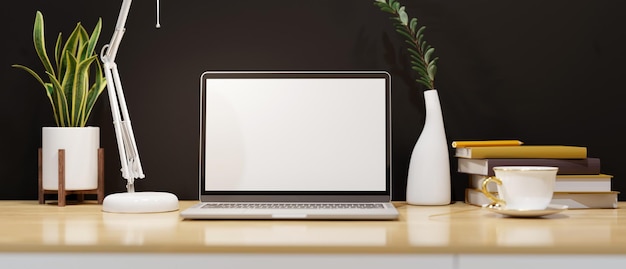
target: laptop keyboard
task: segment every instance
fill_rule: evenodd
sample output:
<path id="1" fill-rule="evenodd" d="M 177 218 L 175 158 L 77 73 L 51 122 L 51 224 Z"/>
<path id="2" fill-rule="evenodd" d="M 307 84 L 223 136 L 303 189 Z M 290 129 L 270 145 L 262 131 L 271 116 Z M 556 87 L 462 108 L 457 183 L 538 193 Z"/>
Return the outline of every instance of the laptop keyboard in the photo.
<path id="1" fill-rule="evenodd" d="M 384 208 L 383 204 L 375 203 L 211 203 L 203 206 L 201 208 L 222 209 L 380 209 Z"/>

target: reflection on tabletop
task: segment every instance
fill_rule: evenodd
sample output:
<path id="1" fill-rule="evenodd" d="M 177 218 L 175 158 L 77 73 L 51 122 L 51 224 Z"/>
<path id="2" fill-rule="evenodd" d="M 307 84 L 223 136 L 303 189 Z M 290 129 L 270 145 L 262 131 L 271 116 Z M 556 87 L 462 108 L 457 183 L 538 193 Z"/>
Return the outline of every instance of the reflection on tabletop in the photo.
<path id="1" fill-rule="evenodd" d="M 177 212 L 141 214 L 102 213 L 100 205 L 91 204 L 67 206 L 61 209 L 55 205 L 38 205 L 36 201 L 0 201 L 0 247 L 8 251 L 26 251 L 35 249 L 39 251 L 117 251 L 134 250 L 167 252 L 174 251 L 246 251 L 263 252 L 286 251 L 343 252 L 362 251 L 410 253 L 415 252 L 443 251 L 505 253 L 522 250 L 528 252 L 557 252 L 565 250 L 600 253 L 623 252 L 626 247 L 626 223 L 623 209 L 567 210 L 551 215 L 535 218 L 515 218 L 492 212 L 483 208 L 460 203 L 444 206 L 415 206 L 395 202 L 401 217 L 394 221 L 295 221 L 279 220 L 263 221 L 211 220 L 183 220 Z M 181 209 L 191 206 L 196 201 L 182 201 Z"/>

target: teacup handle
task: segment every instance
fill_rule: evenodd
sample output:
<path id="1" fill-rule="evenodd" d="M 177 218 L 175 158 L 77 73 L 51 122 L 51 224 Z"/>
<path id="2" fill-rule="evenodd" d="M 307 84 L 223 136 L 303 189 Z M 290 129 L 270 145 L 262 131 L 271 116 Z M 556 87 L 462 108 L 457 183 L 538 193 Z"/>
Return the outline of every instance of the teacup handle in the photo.
<path id="1" fill-rule="evenodd" d="M 494 182 L 499 185 L 502 185 L 502 181 L 498 178 L 494 176 L 490 176 L 490 177 L 485 178 L 482 182 L 481 190 L 484 195 L 493 202 L 492 205 L 496 204 L 495 205 L 503 206 L 507 203 L 505 201 L 495 196 L 487 190 L 487 186 L 489 182 Z"/>

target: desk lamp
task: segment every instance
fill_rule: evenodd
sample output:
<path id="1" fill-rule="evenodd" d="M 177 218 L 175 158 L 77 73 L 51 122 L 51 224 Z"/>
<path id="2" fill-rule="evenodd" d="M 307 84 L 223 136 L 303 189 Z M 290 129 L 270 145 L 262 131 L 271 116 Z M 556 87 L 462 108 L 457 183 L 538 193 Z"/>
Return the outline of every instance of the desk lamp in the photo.
<path id="1" fill-rule="evenodd" d="M 145 177 L 141 164 L 132 127 L 131 122 L 122 88 L 121 81 L 115 59 L 122 37 L 125 31 L 125 25 L 130 8 L 132 0 L 123 0 L 114 33 L 110 42 L 102 48 L 101 57 L 103 63 L 108 92 L 121 164 L 122 177 L 127 180 L 127 192 L 112 194 L 105 197 L 102 210 L 106 212 L 123 213 L 144 213 L 165 212 L 178 210 L 178 199 L 174 194 L 163 192 L 135 192 L 134 181 Z M 160 28 L 159 17 L 159 0 L 157 0 L 157 23 L 155 27 Z"/>

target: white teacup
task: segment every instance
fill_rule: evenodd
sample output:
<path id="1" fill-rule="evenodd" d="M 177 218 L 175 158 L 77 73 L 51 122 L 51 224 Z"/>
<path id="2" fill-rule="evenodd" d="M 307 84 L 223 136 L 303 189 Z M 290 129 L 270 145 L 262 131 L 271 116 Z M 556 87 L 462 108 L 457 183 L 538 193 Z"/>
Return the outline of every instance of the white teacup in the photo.
<path id="1" fill-rule="evenodd" d="M 530 166 L 501 166 L 493 168 L 496 176 L 486 178 L 482 183 L 482 192 L 493 202 L 508 210 L 541 210 L 546 209 L 552 199 L 558 167 Z M 498 197 L 488 192 L 487 185 L 490 181 L 497 183 Z"/>

